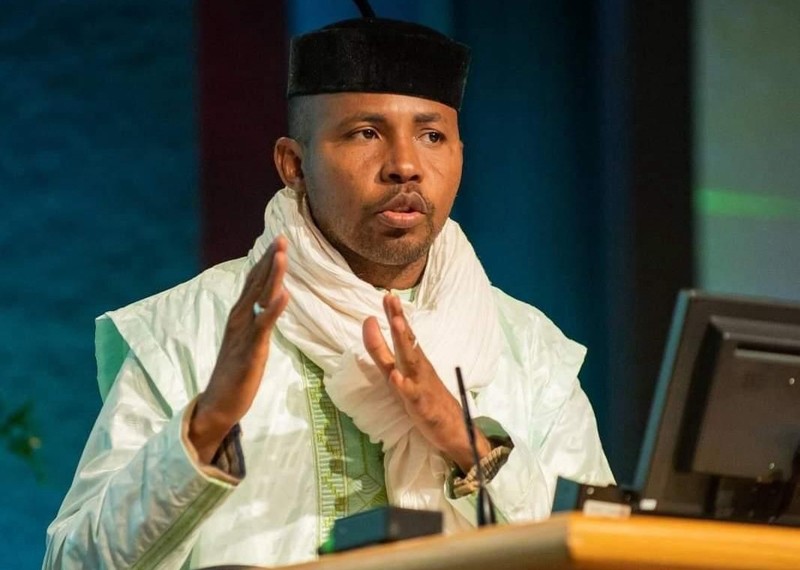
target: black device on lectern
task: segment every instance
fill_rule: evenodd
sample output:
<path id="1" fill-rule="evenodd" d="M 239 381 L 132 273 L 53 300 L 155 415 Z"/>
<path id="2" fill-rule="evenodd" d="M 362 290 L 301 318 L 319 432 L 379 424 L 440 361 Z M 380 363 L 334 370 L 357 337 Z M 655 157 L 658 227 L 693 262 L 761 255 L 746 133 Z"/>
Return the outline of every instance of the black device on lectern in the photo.
<path id="1" fill-rule="evenodd" d="M 634 485 L 641 495 L 640 510 L 673 515 L 782 524 L 800 526 L 800 329 L 800 304 L 711 294 L 688 289 L 679 294 Z"/>

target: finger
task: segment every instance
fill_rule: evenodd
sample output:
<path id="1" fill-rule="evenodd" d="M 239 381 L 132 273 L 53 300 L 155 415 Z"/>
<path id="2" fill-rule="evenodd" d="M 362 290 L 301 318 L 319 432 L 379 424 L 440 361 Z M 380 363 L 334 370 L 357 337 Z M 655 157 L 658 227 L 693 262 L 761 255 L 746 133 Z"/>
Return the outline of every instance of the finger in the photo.
<path id="1" fill-rule="evenodd" d="M 257 298 L 258 303 L 265 309 L 269 307 L 283 287 L 283 280 L 285 276 L 288 265 L 288 257 L 286 251 L 276 247 L 269 272 L 266 279 L 262 284 L 260 293 Z"/>
<path id="2" fill-rule="evenodd" d="M 393 369 L 388 378 L 389 382 L 400 396 L 404 400 L 412 404 L 416 404 L 420 399 L 420 392 L 418 384 L 395 368 Z"/>
<path id="3" fill-rule="evenodd" d="M 364 322 L 362 326 L 362 336 L 364 345 L 367 351 L 375 363 L 384 374 L 388 377 L 394 369 L 395 362 L 394 357 L 385 340 L 380 330 L 376 317 L 369 317 Z"/>
<path id="4" fill-rule="evenodd" d="M 285 251 L 286 245 L 286 239 L 282 236 L 278 236 L 271 243 L 264 254 L 253 267 L 248 275 L 238 302 L 243 309 L 250 310 L 253 304 L 258 298 L 265 282 L 269 275 L 276 250 L 280 248 Z"/>
<path id="5" fill-rule="evenodd" d="M 266 309 L 261 314 L 254 315 L 254 319 L 257 329 L 257 337 L 262 341 L 268 340 L 277 320 L 288 304 L 290 297 L 288 291 L 283 287 Z"/>
<path id="6" fill-rule="evenodd" d="M 283 285 L 283 278 L 285 275 L 288 261 L 285 252 L 278 251 L 275 255 L 269 276 L 262 292 L 262 297 L 256 302 L 264 310 L 255 315 L 256 324 L 260 326 L 272 326 L 280 314 L 288 303 L 289 298 L 288 293 Z"/>
<path id="7" fill-rule="evenodd" d="M 420 353 L 415 336 L 403 312 L 400 299 L 392 295 L 387 295 L 388 299 L 385 299 L 385 307 L 389 321 L 398 369 L 405 375 L 414 376 L 420 357 Z"/>
<path id="8" fill-rule="evenodd" d="M 277 236 L 270 244 L 265 252 L 258 261 L 248 277 L 249 279 L 250 290 L 260 290 L 270 271 L 276 251 L 281 250 L 285 251 L 285 238 L 282 236 Z"/>
<path id="9" fill-rule="evenodd" d="M 282 287 L 271 302 L 265 307 L 263 311 L 252 316 L 256 343 L 264 347 L 269 344 L 272 332 L 280 315 L 285 309 L 290 299 L 288 291 Z"/>

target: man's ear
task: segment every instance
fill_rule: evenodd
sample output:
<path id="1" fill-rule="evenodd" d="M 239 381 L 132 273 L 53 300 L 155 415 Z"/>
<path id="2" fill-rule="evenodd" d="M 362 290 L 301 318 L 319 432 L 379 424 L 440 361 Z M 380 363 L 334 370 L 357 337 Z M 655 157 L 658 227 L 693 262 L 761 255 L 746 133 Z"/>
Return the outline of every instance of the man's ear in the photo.
<path id="1" fill-rule="evenodd" d="M 303 156 L 303 150 L 301 144 L 294 139 L 286 137 L 281 137 L 276 141 L 274 149 L 274 160 L 277 171 L 281 179 L 286 186 L 300 192 L 305 192 L 306 189 L 304 176 L 302 168 Z"/>

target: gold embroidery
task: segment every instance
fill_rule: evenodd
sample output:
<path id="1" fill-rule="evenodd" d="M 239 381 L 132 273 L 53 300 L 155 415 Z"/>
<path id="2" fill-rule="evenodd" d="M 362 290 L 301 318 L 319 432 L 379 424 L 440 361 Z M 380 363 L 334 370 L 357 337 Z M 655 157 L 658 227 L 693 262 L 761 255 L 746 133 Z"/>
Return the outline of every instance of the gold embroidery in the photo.
<path id="1" fill-rule="evenodd" d="M 323 371 L 301 353 L 302 369 L 312 427 L 318 486 L 318 511 L 320 518 L 319 543 L 326 541 L 335 519 L 388 503 L 384 480 L 383 455 L 379 445 L 370 443 L 368 437 L 359 430 L 348 416 L 339 412 L 323 387 Z"/>

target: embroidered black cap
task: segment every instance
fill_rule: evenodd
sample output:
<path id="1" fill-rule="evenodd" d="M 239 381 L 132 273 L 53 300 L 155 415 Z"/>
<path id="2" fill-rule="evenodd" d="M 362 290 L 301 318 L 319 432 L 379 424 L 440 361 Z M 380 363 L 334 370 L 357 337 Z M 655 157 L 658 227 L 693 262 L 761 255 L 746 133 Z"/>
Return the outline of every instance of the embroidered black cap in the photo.
<path id="1" fill-rule="evenodd" d="M 364 17 L 334 23 L 319 30 L 293 38 L 290 45 L 289 71 L 287 97 L 316 94 L 350 92 L 390 93 L 415 96 L 437 101 L 459 110 L 466 82 L 470 56 L 469 48 L 428 27 L 413 23 L 374 17 L 373 11 L 361 9 Z"/>

